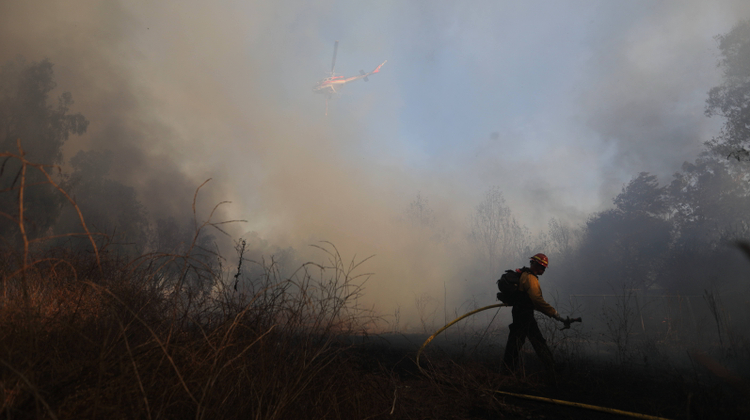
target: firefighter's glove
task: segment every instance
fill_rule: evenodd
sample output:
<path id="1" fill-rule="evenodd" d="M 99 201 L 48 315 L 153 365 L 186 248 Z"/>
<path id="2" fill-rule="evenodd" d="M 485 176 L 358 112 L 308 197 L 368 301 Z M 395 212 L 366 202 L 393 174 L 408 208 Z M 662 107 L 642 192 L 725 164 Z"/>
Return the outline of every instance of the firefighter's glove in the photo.
<path id="1" fill-rule="evenodd" d="M 561 318 L 563 317 L 558 317 L 560 318 L 559 320 L 564 323 L 564 327 L 560 330 L 570 329 L 572 323 L 575 322 L 582 322 L 582 320 L 579 316 L 579 318 L 572 318 L 572 320 L 569 316 L 563 319 Z"/>
<path id="2" fill-rule="evenodd" d="M 563 330 L 565 329 L 569 329 L 571 325 L 572 322 L 569 316 L 562 321 L 564 324 Z"/>

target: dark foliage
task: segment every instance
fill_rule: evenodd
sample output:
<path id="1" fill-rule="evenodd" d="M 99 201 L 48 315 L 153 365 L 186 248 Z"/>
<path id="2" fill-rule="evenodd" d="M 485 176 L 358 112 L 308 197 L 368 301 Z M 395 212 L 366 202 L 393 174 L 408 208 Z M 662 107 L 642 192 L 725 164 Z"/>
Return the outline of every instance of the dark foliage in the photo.
<path id="1" fill-rule="evenodd" d="M 18 146 L 19 141 L 27 159 L 33 162 L 46 165 L 60 164 L 62 159 L 61 147 L 71 135 L 81 135 L 87 130 L 88 122 L 82 115 L 68 113 L 74 97 L 68 92 L 62 93 L 57 99 L 56 105 L 50 105 L 50 96 L 55 87 L 52 62 L 45 60 L 28 64 L 20 59 L 15 62 L 9 62 L 0 68 L 0 152 L 20 153 Z M 25 199 L 28 203 L 29 233 L 32 238 L 44 235 L 56 221 L 64 202 L 39 171 L 31 171 L 26 176 Z M 16 159 L 3 159 L 0 171 L 0 191 L 18 191 L 22 164 Z M 17 195 L 3 193 L 0 197 L 0 212 L 10 216 L 18 206 Z M 15 237 L 18 233 L 14 228 L 16 224 L 5 217 L 0 219 L 0 235 L 7 239 Z M 50 166 L 50 173 L 55 171 Z"/>
<path id="2" fill-rule="evenodd" d="M 721 85 L 715 87 L 710 90 L 705 112 L 707 116 L 721 116 L 726 119 L 721 133 L 707 144 L 712 151 L 721 155 L 744 161 L 750 160 L 750 152 L 747 147 L 750 142 L 750 20 L 745 20 L 734 26 L 730 32 L 717 37 L 721 56 L 719 64 L 723 71 L 723 80 Z"/>

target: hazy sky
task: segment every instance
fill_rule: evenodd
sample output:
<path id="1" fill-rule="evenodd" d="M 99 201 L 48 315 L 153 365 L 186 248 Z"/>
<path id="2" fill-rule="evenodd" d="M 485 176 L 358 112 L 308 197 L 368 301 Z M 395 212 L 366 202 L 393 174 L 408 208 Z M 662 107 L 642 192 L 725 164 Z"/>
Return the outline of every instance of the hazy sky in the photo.
<path id="1" fill-rule="evenodd" d="M 447 231 L 459 235 L 469 213 L 489 187 L 498 185 L 518 218 L 534 232 L 545 228 L 550 217 L 578 224 L 590 213 L 607 207 L 625 183 L 641 171 L 650 171 L 666 182 L 685 160 L 693 160 L 704 142 L 717 133 L 722 121 L 702 116 L 708 89 L 718 83 L 716 35 L 728 32 L 738 20 L 750 18 L 750 1 L 733 1 L 353 1 L 155 1 L 31 0 L 0 2 L 0 58 L 3 62 L 22 54 L 29 62 L 48 58 L 54 63 L 59 89 L 73 92 L 74 109 L 92 120 L 88 134 L 67 144 L 68 159 L 80 148 L 109 148 L 120 153 L 112 171 L 118 178 L 138 187 L 144 201 L 154 207 L 181 207 L 164 192 L 184 191 L 186 195 L 210 176 L 213 198 L 232 201 L 231 215 L 249 220 L 240 231 L 253 231 L 283 245 L 298 246 L 322 239 L 333 241 L 351 255 L 377 254 L 386 268 L 374 268 L 386 286 L 398 283 L 418 287 L 448 269 L 449 262 L 416 256 L 403 265 L 388 263 L 421 242 L 397 238 L 398 220 L 418 192 L 427 197 Z M 347 76 L 371 70 L 387 59 L 380 73 L 346 86 L 325 112 L 325 100 L 310 89 L 329 72 L 335 40 L 340 42 L 335 72 Z"/>

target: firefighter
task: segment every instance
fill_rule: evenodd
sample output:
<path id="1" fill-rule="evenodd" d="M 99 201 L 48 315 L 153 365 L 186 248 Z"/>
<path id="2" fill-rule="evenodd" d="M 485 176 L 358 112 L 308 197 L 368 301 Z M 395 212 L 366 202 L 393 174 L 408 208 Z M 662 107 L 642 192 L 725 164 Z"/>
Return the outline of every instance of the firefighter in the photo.
<path id="1" fill-rule="evenodd" d="M 544 273 L 548 265 L 548 257 L 540 252 L 530 258 L 530 267 L 521 268 L 522 273 L 518 285 L 518 293 L 517 300 L 512 309 L 512 323 L 509 327 L 510 331 L 503 359 L 503 373 L 512 373 L 518 368 L 519 360 L 519 353 L 528 337 L 537 355 L 541 360 L 547 373 L 548 379 L 554 380 L 555 376 L 554 367 L 554 360 L 550 351 L 534 317 L 534 309 L 565 324 L 566 319 L 560 316 L 556 309 L 544 300 L 538 277 Z"/>

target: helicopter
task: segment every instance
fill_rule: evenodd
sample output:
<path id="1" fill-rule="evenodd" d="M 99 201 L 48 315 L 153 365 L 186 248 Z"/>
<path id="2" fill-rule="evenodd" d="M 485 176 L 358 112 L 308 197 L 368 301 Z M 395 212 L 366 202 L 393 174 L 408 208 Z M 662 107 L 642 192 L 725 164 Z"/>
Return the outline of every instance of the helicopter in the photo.
<path id="1" fill-rule="evenodd" d="M 328 100 L 332 98 L 334 94 L 339 93 L 338 90 L 348 83 L 356 80 L 363 79 L 366 83 L 369 79 L 368 76 L 379 72 L 381 68 L 387 61 L 385 61 L 378 66 L 372 71 L 367 73 L 360 69 L 360 75 L 359 75 L 346 78 L 343 76 L 336 75 L 334 71 L 336 62 L 336 58 L 339 41 L 335 41 L 334 48 L 331 71 L 330 76 L 318 82 L 318 84 L 311 89 L 315 93 L 325 94 L 326 98 L 326 114 L 327 116 L 328 104 Z"/>

